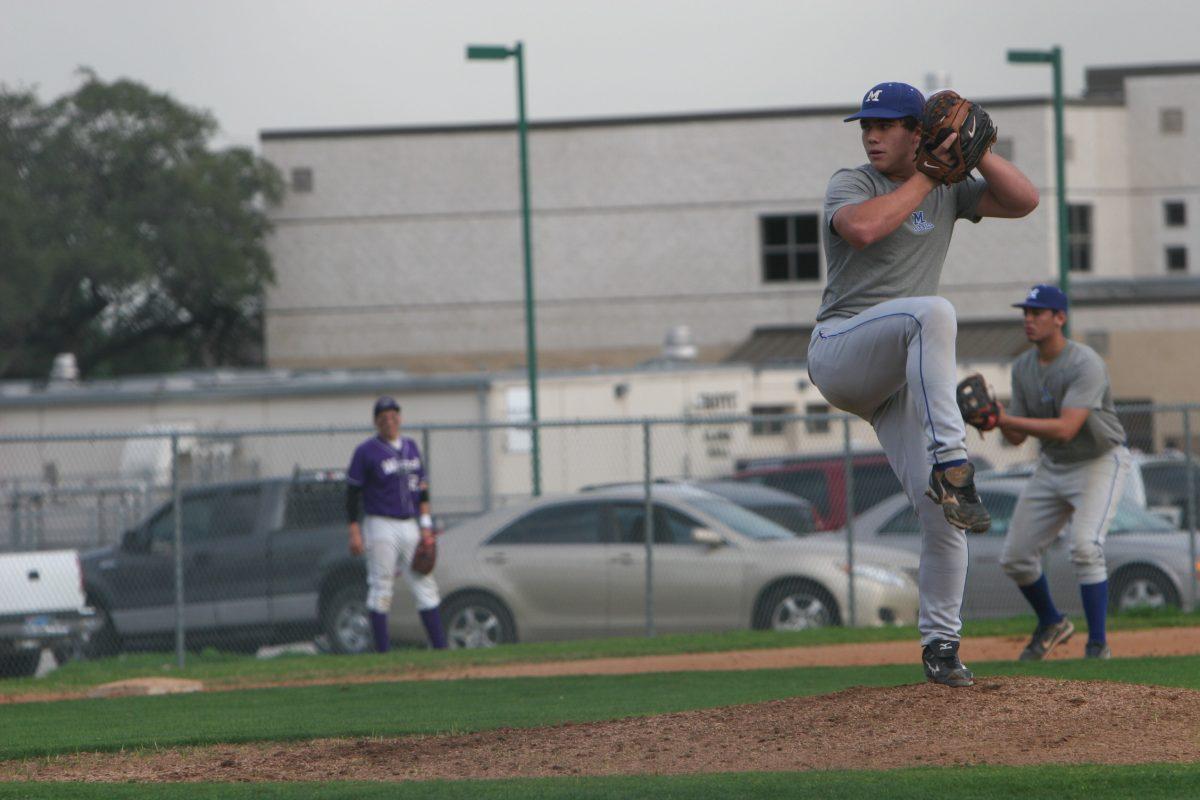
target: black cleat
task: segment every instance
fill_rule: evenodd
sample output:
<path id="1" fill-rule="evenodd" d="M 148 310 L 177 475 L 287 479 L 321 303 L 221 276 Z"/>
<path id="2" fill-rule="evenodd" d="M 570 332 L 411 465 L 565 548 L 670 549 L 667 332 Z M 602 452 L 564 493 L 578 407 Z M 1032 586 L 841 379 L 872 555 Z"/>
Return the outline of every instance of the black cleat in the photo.
<path id="1" fill-rule="evenodd" d="M 1085 652 L 1085 657 L 1089 659 L 1097 659 L 1106 660 L 1112 658 L 1112 652 L 1106 642 L 1099 642 L 1090 640 L 1086 643 Z"/>
<path id="2" fill-rule="evenodd" d="M 1019 661 L 1032 661 L 1043 660 L 1055 646 L 1067 642 L 1074 632 L 1074 627 L 1068 618 L 1064 617 L 1059 622 L 1048 625 L 1038 624 L 1028 644 L 1020 654 Z"/>
<path id="3" fill-rule="evenodd" d="M 922 660 L 925 674 L 928 681 L 954 687 L 964 687 L 974 685 L 973 674 L 958 658 L 959 642 L 952 640 L 937 639 L 924 646 L 922 652 Z"/>
<path id="4" fill-rule="evenodd" d="M 941 470 L 934 468 L 930 477 L 930 486 L 926 493 L 934 502 L 941 506 L 946 519 L 953 526 L 971 533 L 983 533 L 989 530 L 991 523 L 990 515 L 980 499 L 974 483 L 975 467 L 968 462 L 962 465 Z"/>

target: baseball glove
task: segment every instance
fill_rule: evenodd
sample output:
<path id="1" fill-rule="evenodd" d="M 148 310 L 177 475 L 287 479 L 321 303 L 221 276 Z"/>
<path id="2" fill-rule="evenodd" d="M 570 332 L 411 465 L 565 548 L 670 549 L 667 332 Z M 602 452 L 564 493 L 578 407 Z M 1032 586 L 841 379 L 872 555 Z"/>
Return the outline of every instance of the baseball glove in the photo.
<path id="1" fill-rule="evenodd" d="M 916 169 L 943 184 L 953 184 L 967 179 L 996 140 L 997 129 L 984 109 L 950 90 L 944 90 L 933 95 L 926 101 L 921 118 L 921 137 L 916 159 Z M 937 150 L 951 133 L 958 133 L 957 138 L 945 152 Z"/>
<path id="2" fill-rule="evenodd" d="M 957 384 L 956 394 L 958 406 L 965 422 L 983 432 L 993 430 L 998 424 L 1000 407 L 993 391 L 980 373 L 973 373 Z"/>
<path id="3" fill-rule="evenodd" d="M 422 538 L 415 549 L 411 565 L 413 572 L 419 575 L 427 575 L 432 572 L 436 564 L 437 552 L 436 540 L 432 538 L 428 540 Z"/>

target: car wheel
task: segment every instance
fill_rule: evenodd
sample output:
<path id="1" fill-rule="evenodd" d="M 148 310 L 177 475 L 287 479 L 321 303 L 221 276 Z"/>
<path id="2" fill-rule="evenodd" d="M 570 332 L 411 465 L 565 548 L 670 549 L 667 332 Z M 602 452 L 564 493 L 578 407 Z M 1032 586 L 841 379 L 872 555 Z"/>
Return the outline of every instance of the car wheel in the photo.
<path id="1" fill-rule="evenodd" d="M 453 649 L 466 649 L 485 648 L 516 641 L 516 630 L 511 614 L 502 602 L 490 595 L 479 593 L 471 593 L 453 597 L 442 605 L 442 617 L 446 632 L 449 647 Z"/>
<path id="2" fill-rule="evenodd" d="M 100 622 L 100 626 L 92 632 L 87 642 L 83 645 L 82 650 L 84 657 L 90 659 L 108 657 L 118 654 L 121 649 L 120 639 L 110 615 L 107 610 L 89 597 L 87 602 L 95 611 L 96 617 Z"/>
<path id="3" fill-rule="evenodd" d="M 1152 609 L 1179 608 L 1180 602 L 1177 590 L 1168 577 L 1158 569 L 1146 566 L 1137 566 L 1119 572 L 1112 582 L 1110 596 L 1110 611 L 1123 612 L 1138 609 Z"/>
<path id="4" fill-rule="evenodd" d="M 41 649 L 23 650 L 0 654 L 0 677 L 29 677 L 35 674 L 40 661 Z"/>
<path id="5" fill-rule="evenodd" d="M 824 588 L 814 582 L 798 580 L 780 584 L 768 592 L 760 606 L 756 628 L 780 631 L 796 631 L 827 627 L 840 624 L 840 617 L 836 602 Z"/>
<path id="6" fill-rule="evenodd" d="M 365 604 L 366 586 L 345 586 L 335 592 L 325 606 L 322 622 L 323 632 L 327 639 L 332 652 L 342 654 L 354 654 L 370 652 L 375 648 L 367 609 Z"/>

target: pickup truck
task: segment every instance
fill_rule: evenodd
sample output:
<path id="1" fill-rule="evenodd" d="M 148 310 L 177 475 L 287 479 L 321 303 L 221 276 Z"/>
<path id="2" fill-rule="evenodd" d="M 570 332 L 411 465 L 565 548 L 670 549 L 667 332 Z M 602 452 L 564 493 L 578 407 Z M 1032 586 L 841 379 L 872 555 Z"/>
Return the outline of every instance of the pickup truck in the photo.
<path id="1" fill-rule="evenodd" d="M 37 670 L 42 650 L 48 647 L 61 655 L 77 651 L 87 638 L 93 627 L 94 617 L 92 610 L 86 606 L 78 554 L 73 550 L 11 553 L 0 555 L 0 677 L 31 676 Z"/>
<path id="2" fill-rule="evenodd" d="M 365 560 L 349 554 L 346 534 L 344 481 L 341 476 L 268 479 L 187 488 L 181 498 L 186 645 L 190 648 L 208 646 L 249 653 L 264 645 L 290 642 L 323 634 L 334 652 L 351 653 L 371 650 L 371 636 L 365 608 Z M 170 649 L 175 637 L 175 514 L 169 501 L 124 535 L 119 545 L 85 553 L 82 559 L 85 594 L 101 620 L 100 630 L 90 638 L 88 654 L 96 657 L 134 649 Z"/>

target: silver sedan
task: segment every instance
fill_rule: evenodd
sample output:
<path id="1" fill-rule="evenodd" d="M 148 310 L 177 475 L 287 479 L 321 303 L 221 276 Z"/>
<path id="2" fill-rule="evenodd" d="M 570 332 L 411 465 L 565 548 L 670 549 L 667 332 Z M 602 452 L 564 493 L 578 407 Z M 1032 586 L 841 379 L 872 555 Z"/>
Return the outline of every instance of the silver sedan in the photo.
<path id="1" fill-rule="evenodd" d="M 1109 531 L 1105 548 L 1110 584 L 1110 607 L 1117 611 L 1143 607 L 1192 609 L 1192 572 L 1197 569 L 1190 556 L 1189 535 L 1126 498 L 1121 501 Z M 1025 478 L 976 478 L 980 497 L 992 516 L 992 529 L 986 534 L 968 536 L 969 566 L 963 612 L 968 617 L 1013 616 L 1031 611 L 1014 583 L 1002 571 L 999 561 L 1009 523 Z M 861 514 L 854 522 L 854 541 L 872 545 L 888 545 L 919 553 L 920 539 L 915 514 L 905 495 L 897 494 Z M 1082 605 L 1065 537 L 1060 536 L 1046 553 L 1044 570 L 1057 606 L 1067 613 L 1081 613 Z"/>
<path id="2" fill-rule="evenodd" d="M 439 540 L 439 558 L 435 576 L 441 589 L 443 618 L 452 647 L 483 647 L 505 642 L 642 634 L 647 630 L 647 606 L 652 606 L 655 632 L 713 631 L 744 628 L 794 630 L 850 623 L 861 625 L 914 624 L 917 616 L 916 556 L 892 547 L 859 547 L 851 570 L 844 544 L 798 537 L 786 529 L 715 494 L 690 486 L 654 486 L 653 543 L 648 572 L 644 530 L 645 506 L 640 487 L 619 487 L 536 501 L 497 510 L 449 529 Z M 390 620 L 394 639 L 408 641 L 423 640 L 408 592 L 396 591 Z M 850 620 L 849 586 L 854 575 L 854 620 Z M 652 576 L 652 590 L 647 598 L 647 572 Z"/>

